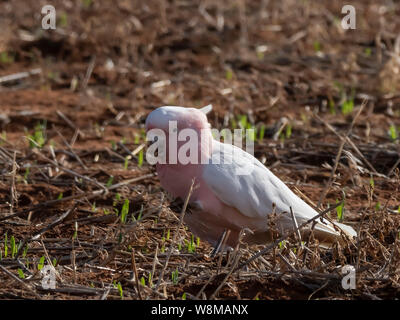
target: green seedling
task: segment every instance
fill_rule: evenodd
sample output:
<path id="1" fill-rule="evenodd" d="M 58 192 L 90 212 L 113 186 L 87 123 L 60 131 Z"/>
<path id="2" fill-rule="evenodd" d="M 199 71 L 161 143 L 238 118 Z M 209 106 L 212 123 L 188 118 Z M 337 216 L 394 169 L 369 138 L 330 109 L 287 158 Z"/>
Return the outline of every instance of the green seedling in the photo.
<path id="1" fill-rule="evenodd" d="M 231 79 L 232 81 L 233 75 L 233 71 L 231 69 L 227 69 L 229 70 L 226 70 L 226 75 L 225 73 L 226 80 L 230 81 Z"/>
<path id="2" fill-rule="evenodd" d="M 396 126 L 392 124 L 389 128 L 389 135 L 392 141 L 396 141 L 398 138 L 398 132 Z"/>
<path id="3" fill-rule="evenodd" d="M 18 274 L 20 279 L 25 279 L 25 275 L 22 269 L 18 268 Z"/>
<path id="4" fill-rule="evenodd" d="M 112 185 L 113 181 L 113 178 L 115 177 L 112 176 L 111 175 L 107 181 L 106 186 L 108 188 Z"/>
<path id="5" fill-rule="evenodd" d="M 372 53 L 372 49 L 368 47 L 369 48 L 365 48 L 364 50 L 364 54 L 366 57 L 370 57 Z"/>
<path id="6" fill-rule="evenodd" d="M 321 45 L 319 41 L 314 41 L 313 45 L 315 53 L 316 52 L 320 52 L 321 50 Z"/>
<path id="7" fill-rule="evenodd" d="M 18 249 L 16 245 L 15 238 L 14 236 L 11 236 L 10 240 L 11 252 L 11 256 L 13 259 L 16 253 L 17 253 Z"/>
<path id="8" fill-rule="evenodd" d="M 127 213 L 128 215 L 129 209 L 129 200 L 127 199 L 125 199 L 124 203 L 121 210 L 121 221 L 122 223 L 126 223 Z"/>
<path id="9" fill-rule="evenodd" d="M 7 232 L 5 233 L 4 244 L 4 257 L 7 258 L 8 254 L 8 239 Z"/>
<path id="10" fill-rule="evenodd" d="M 63 12 L 60 14 L 59 23 L 60 27 L 66 27 L 68 23 L 68 17 L 67 13 Z"/>
<path id="11" fill-rule="evenodd" d="M 287 139 L 288 138 L 289 139 L 291 137 L 292 133 L 292 126 L 291 124 L 287 124 L 286 127 L 285 135 Z"/>
<path id="12" fill-rule="evenodd" d="M 25 258 L 27 256 L 28 250 L 29 248 L 27 243 L 22 253 L 22 257 Z"/>
<path id="13" fill-rule="evenodd" d="M 342 114 L 345 115 L 346 115 L 352 112 L 354 108 L 354 101 L 353 99 L 349 99 L 349 100 L 344 101 L 341 107 Z"/>
<path id="14" fill-rule="evenodd" d="M 110 142 L 112 150 L 115 151 L 117 148 L 116 144 L 114 140 L 111 140 Z"/>
<path id="15" fill-rule="evenodd" d="M 44 145 L 46 141 L 46 122 L 45 120 L 42 124 L 40 123 L 37 124 L 34 129 L 34 133 L 32 135 L 28 135 L 29 145 L 30 143 L 30 148 L 42 148 Z"/>
<path id="16" fill-rule="evenodd" d="M 0 53 L 0 63 L 3 64 L 10 64 L 14 62 L 14 57 L 7 52 L 5 51 L 4 51 Z"/>
<path id="17" fill-rule="evenodd" d="M 138 155 L 138 166 L 141 167 L 142 167 L 143 163 L 144 153 L 143 149 L 141 150 L 140 151 Z"/>
<path id="18" fill-rule="evenodd" d="M 39 271 L 42 270 L 43 266 L 44 268 L 45 256 L 42 256 L 39 260 L 39 262 L 37 266 L 37 268 Z"/>
<path id="19" fill-rule="evenodd" d="M 118 282 L 117 287 L 119 294 L 121 298 L 122 300 L 123 298 L 123 291 L 122 286 L 120 282 Z"/>
<path id="20" fill-rule="evenodd" d="M 335 104 L 333 99 L 329 99 L 328 105 L 329 107 L 329 112 L 333 115 L 337 114 L 336 113 Z"/>
<path id="21" fill-rule="evenodd" d="M 259 141 L 262 141 L 264 139 L 265 131 L 265 126 L 266 125 L 262 124 L 259 131 Z"/>
<path id="22" fill-rule="evenodd" d="M 179 279 L 179 273 L 177 268 L 176 270 L 172 272 L 171 277 L 171 279 L 174 285 L 176 285 L 178 283 Z"/>
<path id="23" fill-rule="evenodd" d="M 342 201 L 342 203 L 337 207 L 336 208 L 337 216 L 337 220 L 340 222 L 342 222 L 344 218 L 344 201 Z M 340 202 L 337 198 L 336 203 L 337 205 Z"/>

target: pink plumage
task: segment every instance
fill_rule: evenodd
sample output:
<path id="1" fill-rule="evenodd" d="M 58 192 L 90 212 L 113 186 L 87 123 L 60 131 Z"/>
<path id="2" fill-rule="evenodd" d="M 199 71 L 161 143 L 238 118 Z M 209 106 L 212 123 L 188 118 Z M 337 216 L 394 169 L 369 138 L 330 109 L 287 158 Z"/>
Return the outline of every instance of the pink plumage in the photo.
<path id="1" fill-rule="evenodd" d="M 198 133 L 198 139 L 195 144 L 197 151 L 197 163 L 184 164 L 175 154 L 178 163 L 170 164 L 169 143 L 166 147 L 166 163 L 156 165 L 157 172 L 162 186 L 173 197 L 185 200 L 190 188 L 193 177 L 196 183 L 196 187 L 189 201 L 196 209 L 185 215 L 185 221 L 193 233 L 215 246 L 225 229 L 231 231 L 227 244 L 232 247 L 237 243 L 239 234 L 242 229 L 247 228 L 253 232 L 246 235 L 244 240 L 250 243 L 264 243 L 271 240 L 271 236 L 268 223 L 268 216 L 274 211 L 279 215 L 277 227 L 281 233 L 294 226 L 290 213 L 290 206 L 299 225 L 318 214 L 315 210 L 293 193 L 285 184 L 260 162 L 251 155 L 241 149 L 230 144 L 225 144 L 213 139 L 206 113 L 211 110 L 211 105 L 201 109 L 167 106 L 158 108 L 149 114 L 146 120 L 146 130 L 162 129 L 168 142 L 170 136 L 169 127 L 170 121 L 176 121 L 178 132 L 185 129 L 192 129 Z M 316 219 L 317 223 L 314 229 L 314 234 L 322 243 L 329 244 L 340 238 L 339 229 L 352 238 L 357 235 L 354 229 L 346 225 L 334 222 L 335 226 L 325 220 Z M 251 163 L 252 169 L 246 174 L 238 174 L 242 169 L 246 169 Z M 178 149 L 192 140 L 178 141 L 177 145 Z M 204 136 L 201 140 L 201 131 Z"/>

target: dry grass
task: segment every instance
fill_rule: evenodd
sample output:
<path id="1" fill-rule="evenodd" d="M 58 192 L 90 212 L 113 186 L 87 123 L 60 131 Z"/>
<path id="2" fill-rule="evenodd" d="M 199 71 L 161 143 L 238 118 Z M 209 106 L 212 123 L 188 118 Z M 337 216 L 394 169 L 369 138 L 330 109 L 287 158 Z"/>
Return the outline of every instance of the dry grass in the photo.
<path id="1" fill-rule="evenodd" d="M 398 4 L 368 1 L 357 4 L 357 30 L 344 32 L 340 27 L 342 2 L 326 3 L 288 0 L 276 2 L 231 0 L 221 7 L 205 1 L 162 1 L 161 11 L 158 1 L 136 2 L 118 1 L 115 5 L 107 2 L 75 1 L 73 8 L 55 0 L 59 19 L 57 31 L 43 32 L 31 13 L 41 11 L 37 1 L 7 1 L 0 4 L 4 24 L 0 38 L 0 52 L 7 52 L 0 64 L 0 298 L 70 299 L 199 299 L 391 299 L 400 297 L 400 195 L 399 156 L 400 108 L 397 37 L 400 25 Z M 143 162 L 143 125 L 146 115 L 156 106 L 171 104 L 199 107 L 209 103 L 216 107 L 209 120 L 215 128 L 230 127 L 245 119 L 258 130 L 255 155 L 307 202 L 324 209 L 345 197 L 343 221 L 354 227 L 360 234 L 356 242 L 347 241 L 329 250 L 322 249 L 311 236 L 300 243 L 296 233 L 272 246 L 240 246 L 230 254 L 210 255 L 212 248 L 180 224 L 180 212 L 164 194 L 152 167 Z M 57 289 L 44 289 L 41 284 L 42 276 L 38 269 L 41 264 L 55 264 Z M 343 290 L 341 268 L 348 263 L 356 267 L 357 289 Z M 336 209 L 327 214 L 329 219 L 337 219 Z M 266 251 L 262 256 L 248 262 L 260 250 Z M 347 115 L 342 112 L 343 106 L 353 107 Z M 364 98 L 368 103 L 357 118 Z M 13 80 L 3 77 L 18 74 Z"/>

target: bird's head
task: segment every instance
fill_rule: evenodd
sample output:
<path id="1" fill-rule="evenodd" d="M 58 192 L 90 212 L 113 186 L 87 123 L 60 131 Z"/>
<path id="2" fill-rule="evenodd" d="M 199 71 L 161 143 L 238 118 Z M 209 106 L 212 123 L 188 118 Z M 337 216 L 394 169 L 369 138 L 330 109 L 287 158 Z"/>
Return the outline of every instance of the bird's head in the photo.
<path id="1" fill-rule="evenodd" d="M 208 122 L 206 114 L 212 110 L 212 105 L 207 106 L 199 109 L 193 108 L 188 108 L 176 106 L 166 106 L 160 107 L 151 112 L 148 116 L 146 120 L 145 125 L 146 131 L 153 129 L 160 129 L 167 133 L 168 133 L 170 128 L 171 128 L 172 122 L 176 122 L 177 131 L 189 128 L 197 130 L 205 129 L 210 128 L 210 124 Z"/>
<path id="2" fill-rule="evenodd" d="M 207 106 L 199 109 L 174 106 L 165 106 L 157 108 L 149 114 L 146 120 L 145 127 L 147 132 L 146 138 L 151 144 L 147 150 L 146 158 L 149 163 L 168 164 L 193 164 L 200 163 L 201 159 L 205 159 L 204 156 L 209 156 L 212 142 L 212 135 L 206 114 L 212 110 L 212 105 Z"/>

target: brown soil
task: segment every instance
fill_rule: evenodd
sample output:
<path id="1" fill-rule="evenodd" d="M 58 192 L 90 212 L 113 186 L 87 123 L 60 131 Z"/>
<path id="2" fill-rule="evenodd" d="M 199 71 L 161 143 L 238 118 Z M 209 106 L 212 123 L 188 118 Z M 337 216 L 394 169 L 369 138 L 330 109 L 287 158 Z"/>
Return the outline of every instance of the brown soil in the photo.
<path id="1" fill-rule="evenodd" d="M 356 4 L 357 29 L 344 31 L 340 26 L 342 1 L 225 1 L 220 4 L 209 1 L 51 1 L 57 11 L 57 30 L 41 29 L 41 7 L 38 1 L 0 1 L 0 263 L 0 298 L 87 299 L 121 299 L 118 283 L 122 286 L 124 299 L 140 298 L 134 279 L 132 256 L 133 248 L 138 275 L 145 283 L 140 297 L 177 299 L 194 297 L 203 291 L 198 298 L 240 299 L 392 299 L 400 297 L 400 195 L 399 191 L 400 123 L 400 4 L 383 1 L 363 1 Z M 190 249 L 191 233 L 184 226 L 180 227 L 176 243 L 171 242 L 179 224 L 179 217 L 165 196 L 152 167 L 140 160 L 140 151 L 126 161 L 127 154 L 142 145 L 144 120 L 150 111 L 161 105 L 203 106 L 212 103 L 214 108 L 209 121 L 220 129 L 229 118 L 228 128 L 243 115 L 260 131 L 265 126 L 264 137 L 256 142 L 256 156 L 306 201 L 316 205 L 330 177 L 341 142 L 337 134 L 345 136 L 365 97 L 367 104 L 357 120 L 341 155 L 333 182 L 321 207 L 332 205 L 346 193 L 344 221 L 359 232 L 359 241 L 324 250 L 311 238 L 306 244 L 310 250 L 303 250 L 294 236 L 226 278 L 234 267 L 232 256 L 240 253 L 239 264 L 244 262 L 264 246 L 242 247 L 230 257 L 210 258 L 211 247 L 203 240 Z M 40 258 L 49 256 L 59 274 L 55 290 L 41 287 Z M 357 287 L 351 291 L 342 289 L 340 267 L 347 264 L 357 266 Z M 4 80 L 6 76 L 39 68 L 41 72 L 16 80 Z M 126 198 L 130 204 L 126 222 L 122 224 L 119 216 Z M 170 248 L 173 252 L 158 289 L 156 285 Z M 273 139 L 285 116 L 288 122 L 278 139 Z M 353 110 L 344 115 L 342 107 L 354 103 Z M 12 253 L 12 238 L 20 251 Z M 327 128 L 331 124 L 337 135 Z M 111 190 L 102 193 L 104 185 Z M 329 217 L 337 218 L 334 210 Z"/>

